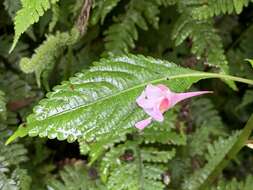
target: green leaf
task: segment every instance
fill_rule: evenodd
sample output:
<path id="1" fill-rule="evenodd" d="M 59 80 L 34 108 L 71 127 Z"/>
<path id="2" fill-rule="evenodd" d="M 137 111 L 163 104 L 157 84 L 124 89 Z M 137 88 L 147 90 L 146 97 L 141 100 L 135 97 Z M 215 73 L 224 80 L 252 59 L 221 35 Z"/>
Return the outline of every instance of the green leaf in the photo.
<path id="1" fill-rule="evenodd" d="M 135 101 L 147 84 L 151 83 L 155 84 L 162 83 L 169 86 L 172 91 L 181 92 L 186 90 L 194 83 L 202 79 L 209 78 L 220 78 L 228 80 L 233 80 L 253 84 L 253 81 L 227 75 L 212 73 L 206 73 L 192 70 L 180 67 L 173 63 L 148 57 L 129 55 L 128 56 L 114 57 L 107 59 L 102 59 L 94 64 L 89 71 L 79 73 L 68 81 L 59 86 L 55 87 L 53 92 L 47 93 L 47 98 L 40 101 L 39 105 L 34 108 L 34 113 L 29 116 L 25 125 L 21 125 L 12 137 L 9 138 L 7 144 L 18 137 L 22 137 L 27 135 L 34 136 L 47 137 L 51 139 L 56 138 L 60 140 L 66 140 L 73 141 L 79 138 L 83 138 L 89 141 L 98 140 L 112 131 L 117 135 L 126 130 L 136 130 L 133 126 L 138 121 L 144 117 L 145 113 L 136 105 Z"/>
<path id="2" fill-rule="evenodd" d="M 16 15 L 14 20 L 15 26 L 15 34 L 14 39 L 10 52 L 12 52 L 16 45 L 22 33 L 24 33 L 28 28 L 30 26 L 35 23 L 39 21 L 39 19 L 45 12 L 46 11 L 51 8 L 51 5 L 59 1 L 60 0 L 21 0 L 22 5 L 22 9 L 19 10 Z"/>

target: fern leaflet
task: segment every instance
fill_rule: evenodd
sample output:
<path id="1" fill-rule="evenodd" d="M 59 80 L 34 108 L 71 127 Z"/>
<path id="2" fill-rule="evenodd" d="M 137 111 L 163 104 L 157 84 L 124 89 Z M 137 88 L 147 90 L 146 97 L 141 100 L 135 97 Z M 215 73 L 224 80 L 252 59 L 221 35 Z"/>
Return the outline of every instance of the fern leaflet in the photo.
<path id="1" fill-rule="evenodd" d="M 159 15 L 158 3 L 155 1 L 135 0 L 131 0 L 129 4 L 129 8 L 127 9 L 125 14 L 118 18 L 116 23 L 110 26 L 108 30 L 105 33 L 105 45 L 106 53 L 113 54 L 117 54 L 128 53 L 128 49 L 136 47 L 134 41 L 138 40 L 138 35 L 137 26 L 144 30 L 148 30 L 148 23 L 152 25 L 153 27 L 158 28 L 158 20 L 159 22 L 158 13 Z"/>
<path id="2" fill-rule="evenodd" d="M 175 41 L 175 44 L 178 45 L 182 43 L 185 39 L 189 37 L 192 41 L 192 46 L 191 50 L 193 54 L 200 58 L 201 57 L 205 57 L 204 63 L 211 66 L 220 68 L 223 73 L 228 73 L 228 63 L 224 54 L 223 46 L 220 38 L 213 26 L 212 20 L 198 21 L 194 19 L 188 14 L 182 14 L 175 24 L 174 29 L 172 33 L 172 37 Z"/>
<path id="3" fill-rule="evenodd" d="M 240 181 L 235 180 L 237 179 L 232 179 L 231 181 L 227 181 L 223 180 L 217 185 L 218 186 L 212 189 L 214 190 L 218 189 L 221 190 L 248 190 L 252 189 L 253 185 L 253 178 L 252 176 L 248 176 L 244 182 Z"/>
<path id="4" fill-rule="evenodd" d="M 100 182 L 98 179 L 92 179 L 92 176 L 89 175 L 89 170 L 85 167 L 83 162 L 78 161 L 80 162 L 76 162 L 73 166 L 69 165 L 65 166 L 65 168 L 61 171 L 60 172 L 60 176 L 61 180 L 57 179 L 53 179 L 49 181 L 47 186 L 49 190 L 74 190 L 72 189 L 79 190 L 104 190 L 105 188 Z"/>
<path id="5" fill-rule="evenodd" d="M 22 33 L 26 31 L 28 28 L 28 27 L 37 22 L 38 22 L 39 19 L 44 13 L 46 11 L 54 4 L 60 0 L 35 0 L 37 1 L 31 0 L 21 0 L 22 6 L 22 7 L 17 13 L 14 20 L 15 26 L 15 34 L 14 39 L 10 52 L 12 52 L 16 45 Z"/>
<path id="6" fill-rule="evenodd" d="M 230 14 L 235 12 L 236 14 L 240 14 L 242 11 L 244 6 L 246 8 L 251 0 L 210 0 L 203 2 L 205 1 L 199 0 L 194 0 L 192 1 L 186 1 L 184 2 L 186 5 L 191 7 L 191 13 L 194 18 L 199 19 L 206 19 L 210 18 L 224 14 Z"/>
<path id="7" fill-rule="evenodd" d="M 117 4 L 121 1 L 119 0 L 98 0 L 97 2 L 96 0 L 93 6 L 93 13 L 91 18 L 91 22 L 93 25 L 97 24 L 101 19 L 101 24 L 103 23 L 108 13 L 110 13 L 113 8 L 117 6 Z"/>

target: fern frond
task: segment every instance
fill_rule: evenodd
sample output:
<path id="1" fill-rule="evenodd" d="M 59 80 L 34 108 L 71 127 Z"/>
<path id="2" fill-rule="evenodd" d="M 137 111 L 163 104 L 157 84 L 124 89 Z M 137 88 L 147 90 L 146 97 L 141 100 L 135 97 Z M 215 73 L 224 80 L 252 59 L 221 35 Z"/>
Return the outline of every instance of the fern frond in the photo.
<path id="1" fill-rule="evenodd" d="M 143 139 L 143 143 L 148 144 L 157 143 L 175 145 L 185 145 L 186 143 L 186 137 L 183 131 L 184 130 L 182 130 L 178 132 L 172 129 L 175 129 L 175 126 L 177 114 L 171 111 L 170 111 L 165 114 L 166 116 L 166 118 L 163 123 L 158 123 L 154 125 L 151 125 L 149 128 L 145 129 L 145 133 L 143 134 L 142 135 Z M 183 126 L 180 126 L 180 130 L 182 127 Z M 181 124 L 179 123 L 178 123 L 179 125 Z"/>
<path id="2" fill-rule="evenodd" d="M 35 73 L 38 86 L 40 86 L 41 82 L 40 83 L 41 77 L 47 80 L 47 78 L 49 74 L 52 70 L 56 61 L 57 58 L 62 54 L 64 49 L 69 46 L 75 43 L 79 37 L 79 33 L 76 29 L 72 29 L 71 33 L 65 32 L 61 33 L 57 31 L 56 35 L 50 35 L 44 43 L 36 49 L 34 55 L 30 58 L 22 58 L 20 62 L 20 66 L 22 71 L 26 73 L 30 73 L 34 72 Z"/>
<path id="3" fill-rule="evenodd" d="M 108 14 L 114 9 L 121 0 L 96 0 L 93 6 L 93 12 L 91 18 L 91 23 L 94 25 L 98 23 L 99 21 L 99 19 L 102 25 L 107 15 Z"/>
<path id="4" fill-rule="evenodd" d="M 9 71 L 7 72 L 2 72 L 0 69 L 0 83 L 1 89 L 3 89 L 5 91 L 6 95 L 5 97 L 7 102 L 12 101 L 21 100 L 26 98 L 30 98 L 35 96 L 35 92 L 33 90 L 32 86 L 24 80 L 18 75 L 14 73 Z"/>
<path id="5" fill-rule="evenodd" d="M 27 151 L 22 144 L 14 144 L 9 146 L 5 146 L 0 140 L 0 189 L 5 189 L 16 190 L 20 189 L 21 190 L 29 190 L 29 186 L 31 181 L 31 178 L 27 175 L 26 171 L 18 168 L 19 164 L 24 162 L 27 161 L 27 155 L 26 157 Z M 12 171 L 14 166 L 15 170 L 13 172 Z M 11 171 L 12 173 L 11 176 L 10 173 Z"/>
<path id="6" fill-rule="evenodd" d="M 30 176 L 28 175 L 27 171 L 23 169 L 18 168 L 14 170 L 11 176 L 11 177 L 15 182 L 16 180 L 16 183 L 20 190 L 30 190 L 32 180 Z"/>
<path id="7" fill-rule="evenodd" d="M 152 142 L 148 141 L 144 141 L 148 139 L 146 135 L 145 137 L 146 132 L 149 128 L 148 128 L 144 130 L 143 134 L 141 133 L 137 134 L 133 133 L 129 135 L 125 142 L 118 143 L 113 146 L 103 155 L 99 165 L 101 178 L 104 183 L 107 184 L 108 189 L 115 190 L 117 189 L 122 190 L 142 189 L 153 190 L 153 189 L 160 190 L 164 189 L 166 185 L 163 181 L 163 176 L 166 172 L 168 162 L 175 156 L 175 150 L 172 146 L 168 148 L 169 144 L 172 144 L 174 136 L 168 135 L 166 138 L 167 142 L 161 141 L 155 138 L 152 138 Z M 169 114 L 173 117 L 171 118 L 168 117 L 170 121 L 166 121 L 162 126 L 158 124 L 153 124 L 150 128 L 166 128 L 171 127 L 174 121 L 173 114 Z M 168 144 L 164 150 L 159 145 L 164 143 Z M 171 134 L 173 131 L 172 129 L 167 131 L 165 129 L 163 133 L 167 133 Z M 148 147 L 147 143 L 151 143 Z M 124 183 L 125 180 L 128 183 Z M 156 133 L 154 130 L 154 135 Z"/>
<path id="8" fill-rule="evenodd" d="M 108 151 L 101 157 L 100 167 L 99 165 L 101 178 L 103 182 L 107 182 L 109 180 L 113 180 L 107 183 L 119 183 L 114 181 L 113 173 L 119 171 L 121 167 L 125 167 L 124 164 L 129 164 L 136 169 L 132 171 L 140 172 L 138 168 L 143 168 L 140 174 L 137 174 L 144 176 L 152 180 L 153 186 L 151 184 L 150 190 L 156 183 L 161 184 L 161 174 L 165 172 L 168 161 L 172 159 L 175 155 L 175 149 L 171 147 L 164 149 L 158 148 L 160 147 L 156 145 L 162 144 L 173 145 L 172 141 L 173 142 L 177 142 L 178 135 L 170 135 L 173 133 L 172 129 L 167 131 L 165 130 L 162 132 L 170 134 L 166 136 L 166 141 L 161 141 L 157 138 L 152 138 L 152 142 L 146 137 L 146 131 L 150 128 L 146 128 L 143 134 L 130 134 L 130 139 L 126 139 L 125 142 L 115 143 L 114 146 L 110 147 Z M 162 125 L 156 124 L 149 127 L 151 128 L 167 128 L 172 126 L 173 122 L 173 118 L 168 118 L 172 120 L 170 122 L 166 122 Z M 141 185 L 139 179 L 130 178 L 135 181 L 130 183 L 138 183 L 138 187 Z M 131 189 L 131 186 L 127 187 L 124 189 Z M 156 131 L 152 130 L 155 132 L 152 134 L 156 135 Z M 152 143 L 148 146 L 147 148 L 147 143 Z M 136 174 L 132 173 L 131 176 Z M 125 175 L 126 173 L 121 174 Z M 161 185 L 164 187 L 164 184 Z M 166 124 L 170 123 L 170 125 Z"/>
<path id="9" fill-rule="evenodd" d="M 0 172 L 0 189 L 3 190 L 18 190 L 18 187 L 16 183 L 13 179 L 9 178 L 4 174 Z"/>
<path id="10" fill-rule="evenodd" d="M 158 28 L 158 24 L 159 18 L 158 16 L 159 12 L 159 4 L 155 1 L 135 0 L 131 0 L 129 4 L 125 14 L 118 18 L 116 23 L 110 26 L 108 30 L 105 33 L 105 45 L 106 53 L 113 54 L 119 54 L 128 53 L 129 49 L 135 48 L 135 42 L 138 38 L 137 26 L 144 30 L 148 30 L 148 24 L 151 24 L 153 27 Z"/>
<path id="11" fill-rule="evenodd" d="M 191 190 L 204 189 L 210 186 L 214 180 L 222 171 L 226 167 L 230 160 L 234 158 L 237 154 L 245 145 L 253 129 L 253 115 L 251 115 L 245 127 L 241 131 L 237 131 L 227 139 L 220 138 L 211 145 L 210 143 L 208 146 L 208 152 L 206 155 L 207 164 L 201 169 L 196 171 L 193 175 L 186 179 L 184 183 L 182 188 L 186 190 Z"/>
<path id="12" fill-rule="evenodd" d="M 129 155 L 133 157 L 131 161 L 123 161 L 117 160 L 119 161 L 115 163 L 111 162 L 114 166 L 115 167 L 106 168 L 108 169 L 103 171 L 108 171 L 108 173 L 110 173 L 107 184 L 108 189 L 113 190 L 130 190 L 135 189 L 137 190 L 142 189 L 149 190 L 153 189 L 160 190 L 164 189 L 165 185 L 165 184 L 162 183 L 162 175 L 165 171 L 165 167 L 148 163 L 142 163 L 144 157 L 145 160 L 145 155 L 141 153 L 140 152 L 140 157 L 138 157 L 138 151 L 137 147 L 130 147 L 128 148 L 133 148 L 132 150 L 134 151 L 133 155 Z M 118 158 L 116 157 L 116 159 L 120 159 Z M 127 183 L 124 182 L 127 181 Z"/>
<path id="13" fill-rule="evenodd" d="M 165 114 L 167 119 L 162 124 L 158 123 L 155 124 L 151 124 L 149 128 L 145 129 L 145 133 L 141 134 L 142 138 L 141 139 L 142 143 L 147 144 L 159 143 L 163 144 L 172 145 L 185 145 L 186 143 L 186 137 L 182 130 L 180 133 L 172 129 L 175 128 L 174 123 L 176 119 L 176 114 L 173 112 L 169 112 Z M 89 155 L 91 158 L 90 163 L 92 163 L 100 157 L 107 149 L 111 148 L 116 144 L 123 142 L 127 140 L 127 134 L 131 134 L 132 130 L 118 129 L 117 132 L 111 131 L 111 133 L 106 134 L 99 138 L 96 138 L 96 141 L 90 144 L 85 141 L 84 144 L 80 144 L 80 152 L 82 149 L 86 150 L 86 155 L 89 151 Z"/>
<path id="14" fill-rule="evenodd" d="M 3 155 L 5 159 L 8 163 L 10 165 L 19 165 L 19 164 L 24 162 L 28 160 L 27 155 L 26 157 L 27 151 L 23 145 L 21 144 L 13 144 L 9 146 L 4 145 L 1 141 L 0 143 L 0 155 Z"/>
<path id="15" fill-rule="evenodd" d="M 205 152 L 208 144 L 214 140 L 215 139 L 211 139 L 212 136 L 226 136 L 224 124 L 218 112 L 214 107 L 213 103 L 209 99 L 203 98 L 197 98 L 199 99 L 194 99 L 191 103 L 191 114 L 193 123 L 196 129 L 194 133 L 189 136 L 188 142 L 189 148 L 188 148 L 190 156 L 203 155 Z"/>
<path id="16" fill-rule="evenodd" d="M 245 59 L 253 56 L 251 49 L 253 49 L 253 36 L 251 35 L 253 31 L 253 24 L 250 24 L 245 30 L 238 38 L 238 40 L 232 44 L 229 48 L 227 53 L 229 60 L 229 65 L 231 73 L 237 76 L 245 77 L 246 78 L 253 78 L 253 71 L 251 66 L 248 62 L 244 61 Z"/>
<path id="17" fill-rule="evenodd" d="M 198 21 L 194 19 L 188 14 L 183 14 L 177 20 L 172 33 L 172 38 L 174 39 L 177 46 L 181 44 L 185 40 L 189 37 L 192 41 L 192 46 L 191 50 L 193 54 L 200 58 L 201 57 L 205 58 L 204 63 L 210 66 L 219 68 L 223 73 L 228 73 L 228 63 L 224 54 L 223 46 L 220 38 L 213 26 L 213 24 L 211 20 Z"/>
<path id="18" fill-rule="evenodd" d="M 222 180 L 215 188 L 212 189 L 214 190 L 218 189 L 221 190 L 248 190 L 252 189 L 253 185 L 253 178 L 252 176 L 248 176 L 245 181 L 237 181 L 236 179 L 232 179 L 231 181 Z"/>
<path id="19" fill-rule="evenodd" d="M 153 189 L 160 190 L 164 189 L 165 185 L 162 181 L 162 174 L 165 173 L 165 167 L 148 163 L 142 163 L 142 159 L 144 155 L 140 154 L 142 158 L 137 158 L 135 157 L 139 154 L 137 153 L 136 152 L 133 156 L 133 160 L 128 163 L 126 162 L 128 161 L 121 161 L 116 167 L 112 168 L 111 169 L 107 184 L 108 189 L 113 190 L 130 190 L 134 189 L 135 190 L 144 189 L 151 190 Z"/>
<path id="20" fill-rule="evenodd" d="M 54 4 L 60 0 L 35 0 L 37 1 L 30 0 L 21 0 L 22 6 L 22 7 L 17 13 L 14 20 L 15 26 L 15 34 L 14 39 L 10 52 L 14 49 L 20 37 L 28 28 L 28 27 L 37 22 L 38 22 L 39 19 L 45 12 L 46 11 L 51 8 L 52 4 Z"/>
<path id="21" fill-rule="evenodd" d="M 240 134 L 239 131 L 231 136 L 227 139 L 220 138 L 217 142 L 216 140 L 213 145 L 209 144 L 208 149 L 208 153 L 206 154 L 207 164 L 201 169 L 195 172 L 190 178 L 186 179 L 186 180 L 183 185 L 183 189 L 188 190 L 194 190 L 201 189 L 202 185 L 205 183 L 212 173 L 216 168 L 226 157 L 228 153 L 237 141 Z"/>
<path id="22" fill-rule="evenodd" d="M 96 179 L 92 179 L 92 176 L 89 176 L 88 170 L 84 165 L 84 163 L 80 162 L 76 162 L 73 166 L 69 165 L 65 166 L 65 168 L 61 171 L 60 172 L 60 178 L 62 179 L 53 179 L 48 182 L 47 189 L 50 190 L 98 190 L 100 189 L 103 190 L 106 188 Z"/>
<path id="23" fill-rule="evenodd" d="M 143 161 L 160 163 L 166 163 L 166 162 L 174 157 L 176 152 L 175 153 L 175 149 L 164 151 L 158 150 L 154 148 L 142 148 L 141 151 L 142 159 Z"/>
<path id="24" fill-rule="evenodd" d="M 243 8 L 248 6 L 249 2 L 251 2 L 251 0 L 214 0 L 204 1 L 206 2 L 199 0 L 194 0 L 192 1 L 187 1 L 183 2 L 188 6 L 191 7 L 191 13 L 194 18 L 199 19 L 205 19 L 212 18 L 212 17 L 224 14 L 230 14 L 234 13 L 239 14 L 242 12 Z"/>
<path id="25" fill-rule="evenodd" d="M 116 130 L 118 131 L 114 133 L 113 131 L 110 133 L 106 134 L 103 136 L 99 138 L 89 146 L 90 149 L 89 154 L 91 158 L 90 164 L 91 163 L 92 163 L 100 157 L 104 151 L 113 146 L 114 144 L 122 142 L 126 140 L 126 137 L 128 133 L 133 132 L 130 130 Z"/>
<path id="26" fill-rule="evenodd" d="M 205 73 L 179 67 L 175 64 L 166 61 L 158 60 L 148 57 L 129 55 L 130 56 L 115 57 L 107 59 L 103 59 L 99 62 L 96 62 L 90 70 L 82 73 L 79 73 L 73 78 L 59 86 L 55 87 L 53 92 L 47 95 L 48 98 L 41 101 L 34 109 L 34 113 L 27 118 L 27 125 L 24 127 L 19 127 L 15 134 L 9 140 L 9 142 L 18 137 L 22 137 L 26 135 L 54 138 L 61 140 L 67 139 L 72 142 L 78 138 L 85 138 L 88 142 L 101 138 L 105 135 L 113 131 L 117 137 L 122 132 L 130 130 L 130 131 L 137 130 L 132 126 L 146 115 L 135 103 L 136 98 L 148 83 L 163 83 L 169 86 L 171 90 L 179 92 L 187 89 L 194 83 L 201 79 L 214 77 L 237 80 L 251 84 L 252 81 L 244 79 L 211 73 Z"/>
<path id="27" fill-rule="evenodd" d="M 8 160 L 3 156 L 5 155 L 1 155 L 0 158 L 0 174 L 3 173 L 9 172 L 9 168 L 8 168 L 10 164 L 9 164 Z"/>
<path id="28" fill-rule="evenodd" d="M 191 107 L 192 119 L 197 127 L 198 125 L 199 127 L 204 125 L 210 127 L 217 128 L 222 128 L 224 125 L 220 116 L 218 112 L 215 108 L 213 104 L 210 99 L 202 98 L 197 98 L 199 99 L 194 99 L 191 103 Z M 200 113 L 202 114 L 199 114 Z"/>
<path id="29" fill-rule="evenodd" d="M 113 147 L 107 152 L 106 152 L 101 161 L 99 169 L 102 181 L 105 182 L 108 180 L 108 176 L 110 175 L 110 171 L 115 169 L 122 163 L 122 159 L 121 161 L 120 156 L 124 155 L 124 153 L 128 150 L 134 149 L 136 145 L 136 142 L 130 141 L 128 141 L 123 144 Z M 131 156 L 133 155 L 128 155 Z"/>

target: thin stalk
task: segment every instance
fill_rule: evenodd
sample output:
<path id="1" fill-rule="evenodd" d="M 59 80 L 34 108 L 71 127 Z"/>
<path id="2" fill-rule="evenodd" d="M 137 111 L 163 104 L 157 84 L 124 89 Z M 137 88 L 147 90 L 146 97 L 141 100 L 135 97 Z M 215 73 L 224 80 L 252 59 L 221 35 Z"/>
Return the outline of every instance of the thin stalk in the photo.
<path id="1" fill-rule="evenodd" d="M 245 145 L 246 144 L 253 129 L 253 114 L 252 114 L 243 130 L 242 131 L 237 140 L 234 144 L 230 150 L 227 154 L 225 158 L 220 162 L 213 171 L 208 177 L 206 181 L 201 185 L 199 189 L 201 190 L 203 189 L 207 189 L 212 183 L 219 175 L 223 170 L 229 163 L 231 159 L 235 158 L 235 157 L 238 153 Z"/>

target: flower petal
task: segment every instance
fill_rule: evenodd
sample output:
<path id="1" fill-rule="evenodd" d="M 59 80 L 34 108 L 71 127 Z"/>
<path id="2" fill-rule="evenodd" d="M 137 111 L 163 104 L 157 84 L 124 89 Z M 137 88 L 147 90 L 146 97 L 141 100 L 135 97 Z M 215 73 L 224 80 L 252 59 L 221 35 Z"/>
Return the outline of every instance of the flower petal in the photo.
<path id="1" fill-rule="evenodd" d="M 150 109 L 145 109 L 144 111 L 155 120 L 161 122 L 164 120 L 163 114 L 160 110 L 159 108 L 160 104 L 157 104 L 157 105 Z"/>
<path id="2" fill-rule="evenodd" d="M 170 101 L 167 97 L 163 99 L 160 103 L 159 110 L 163 113 L 169 109 L 170 107 Z"/>
<path id="3" fill-rule="evenodd" d="M 180 93 L 173 93 L 171 96 L 171 106 L 173 106 L 179 102 L 192 97 L 202 95 L 202 94 L 213 93 L 212 91 L 196 91 L 198 92 L 194 92 Z"/>
<path id="4" fill-rule="evenodd" d="M 164 96 L 164 94 L 162 90 L 158 87 L 151 84 L 148 84 L 145 90 L 146 94 L 149 100 L 150 99 L 152 101 L 163 96 Z"/>
<path id="5" fill-rule="evenodd" d="M 146 119 L 138 122 L 135 124 L 135 127 L 141 130 L 142 130 L 146 127 L 151 123 L 152 119 L 151 117 L 150 117 Z"/>
<path id="6" fill-rule="evenodd" d="M 152 108 L 154 105 L 154 99 L 152 102 L 151 100 L 146 98 L 146 94 L 144 90 L 141 95 L 136 99 L 136 103 L 141 107 L 144 109 Z"/>
<path id="7" fill-rule="evenodd" d="M 167 92 L 165 91 L 170 91 L 170 89 L 166 86 L 162 84 L 158 84 L 157 87 L 161 89 L 162 91 Z"/>

